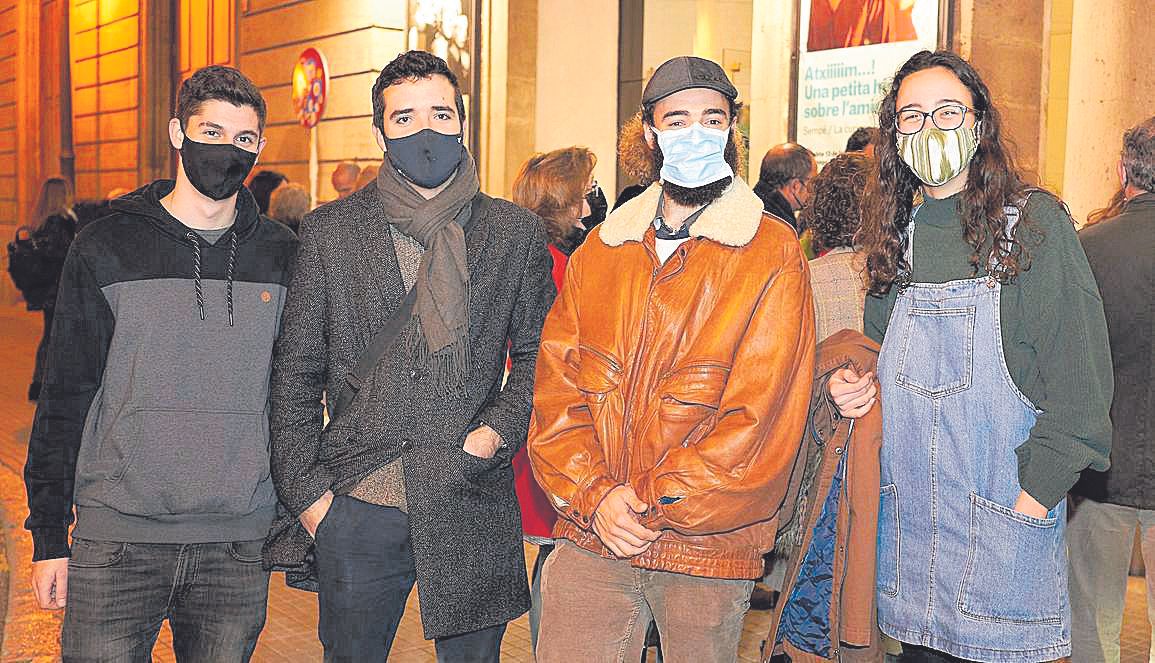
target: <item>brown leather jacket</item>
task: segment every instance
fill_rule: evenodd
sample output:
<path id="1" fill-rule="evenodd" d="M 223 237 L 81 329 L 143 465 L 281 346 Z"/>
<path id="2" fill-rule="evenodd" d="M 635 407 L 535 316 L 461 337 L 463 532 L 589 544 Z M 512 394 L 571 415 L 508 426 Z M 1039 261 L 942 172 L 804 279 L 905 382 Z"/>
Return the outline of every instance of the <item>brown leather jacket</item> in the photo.
<path id="1" fill-rule="evenodd" d="M 772 654 L 785 652 L 796 663 L 827 661 L 882 662 L 884 653 L 876 623 L 875 582 L 882 429 L 881 402 L 857 420 L 841 419 L 827 392 L 828 377 L 836 370 L 850 365 L 860 373 L 876 370 L 879 345 L 855 330 L 841 330 L 819 344 L 811 404 L 811 417 L 782 512 L 783 528 L 779 534 L 777 554 L 784 555 L 787 566 L 786 582 L 771 622 L 767 644 L 763 646 L 763 662 L 768 663 Z M 833 536 L 825 532 L 823 541 L 815 541 L 815 533 L 842 460 L 846 463 L 840 479 Z M 826 570 L 805 570 L 802 563 L 808 549 L 817 542 L 828 553 L 834 581 L 827 581 Z M 802 585 L 799 597 L 791 596 L 797 586 Z M 785 610 L 789 610 L 792 618 L 783 623 Z"/>
<path id="2" fill-rule="evenodd" d="M 761 201 L 739 180 L 690 227 L 691 237 L 663 265 L 656 256 L 653 224 L 660 188 L 656 185 L 614 212 L 571 258 L 561 294 L 546 320 L 538 359 L 534 404 L 528 447 L 536 477 L 561 515 L 553 533 L 603 557 L 611 556 L 591 528 L 595 510 L 613 488 L 628 483 L 649 507 L 641 522 L 664 533 L 647 551 L 631 559 L 633 566 L 708 577 L 746 579 L 762 575 L 762 555 L 773 546 L 778 508 L 783 499 L 806 417 L 814 359 L 814 327 L 808 267 L 792 227 L 762 212 Z"/>

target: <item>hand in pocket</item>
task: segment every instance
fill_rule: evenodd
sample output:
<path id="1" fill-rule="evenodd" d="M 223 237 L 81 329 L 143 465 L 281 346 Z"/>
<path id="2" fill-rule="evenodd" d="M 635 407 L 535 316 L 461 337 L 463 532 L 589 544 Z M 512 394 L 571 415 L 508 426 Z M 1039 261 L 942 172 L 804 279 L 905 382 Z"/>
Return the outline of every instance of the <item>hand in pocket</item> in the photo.
<path id="1" fill-rule="evenodd" d="M 501 437 L 491 427 L 483 425 L 467 435 L 463 445 L 463 451 L 478 458 L 489 459 L 495 455 L 502 442 Z"/>

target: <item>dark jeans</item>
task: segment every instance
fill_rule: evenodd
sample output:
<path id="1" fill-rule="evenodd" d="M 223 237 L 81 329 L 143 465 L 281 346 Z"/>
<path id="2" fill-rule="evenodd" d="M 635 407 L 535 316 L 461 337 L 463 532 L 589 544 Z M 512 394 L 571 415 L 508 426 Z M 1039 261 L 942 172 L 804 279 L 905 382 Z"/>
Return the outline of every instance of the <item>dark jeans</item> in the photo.
<path id="1" fill-rule="evenodd" d="M 409 539 L 408 516 L 399 509 L 374 505 L 346 496 L 337 496 L 316 531 L 316 556 L 319 585 L 319 636 L 325 650 L 325 660 L 330 663 L 386 662 L 409 595 L 415 583 L 415 567 Z M 502 624 L 487 629 L 435 640 L 438 663 L 497 663 L 500 659 L 500 643 L 507 625 Z"/>
<path id="2" fill-rule="evenodd" d="M 64 662 L 121 663 L 148 662 L 163 620 L 169 619 L 176 660 L 181 663 L 221 663 L 248 662 L 265 622 L 269 577 L 261 565 L 262 540 L 227 543 L 185 544 L 140 544 L 74 539 L 68 569 L 68 598 L 62 634 L 62 652 Z"/>

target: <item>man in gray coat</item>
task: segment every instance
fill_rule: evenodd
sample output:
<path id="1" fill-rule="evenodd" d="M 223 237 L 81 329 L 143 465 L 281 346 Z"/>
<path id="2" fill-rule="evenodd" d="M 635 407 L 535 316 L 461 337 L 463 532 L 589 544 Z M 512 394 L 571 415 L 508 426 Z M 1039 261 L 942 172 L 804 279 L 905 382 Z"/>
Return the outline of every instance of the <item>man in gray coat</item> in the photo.
<path id="1" fill-rule="evenodd" d="M 415 50 L 401 55 L 383 69 L 372 90 L 375 135 L 386 156 L 377 181 L 342 200 L 321 207 L 303 220 L 300 251 L 289 290 L 271 378 L 272 474 L 283 509 L 316 541 L 309 556 L 280 522 L 266 547 L 266 562 L 279 567 L 315 561 L 320 613 L 319 634 L 329 661 L 385 660 L 412 587 L 417 582 L 425 636 L 435 640 L 439 661 L 496 661 L 505 624 L 528 609 L 529 601 L 511 459 L 526 439 L 540 329 L 555 295 L 545 228 L 537 217 L 510 203 L 480 194 L 474 161 L 463 145 L 464 109 L 456 79 L 442 59 Z M 346 378 L 380 329 L 401 325 L 350 401 Z M 326 396 L 332 420 L 322 429 L 321 394 Z M 502 385 L 507 350 L 512 365 Z"/>

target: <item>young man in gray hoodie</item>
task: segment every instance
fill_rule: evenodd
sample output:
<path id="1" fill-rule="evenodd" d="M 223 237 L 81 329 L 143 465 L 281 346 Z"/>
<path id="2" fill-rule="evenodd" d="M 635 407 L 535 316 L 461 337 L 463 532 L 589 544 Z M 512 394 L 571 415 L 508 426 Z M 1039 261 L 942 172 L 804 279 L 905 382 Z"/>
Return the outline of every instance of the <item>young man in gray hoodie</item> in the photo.
<path id="1" fill-rule="evenodd" d="M 65 609 L 62 643 L 64 661 L 148 661 L 163 620 L 169 619 L 177 660 L 222 663 L 249 660 L 264 624 L 269 579 L 261 564 L 261 547 L 274 515 L 276 500 L 269 473 L 268 374 L 296 240 L 290 230 L 259 215 L 253 196 L 242 185 L 264 144 L 265 104 L 258 89 L 236 69 L 214 66 L 199 70 L 182 84 L 168 134 L 180 157 L 176 180 L 159 180 L 113 203 L 113 214 L 88 226 L 73 243 L 61 279 L 48 368 L 32 431 L 25 474 L 30 512 L 26 525 L 34 540 L 33 585 L 42 609 Z M 71 547 L 67 536 L 76 508 Z"/>

